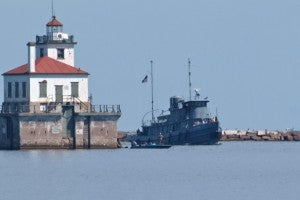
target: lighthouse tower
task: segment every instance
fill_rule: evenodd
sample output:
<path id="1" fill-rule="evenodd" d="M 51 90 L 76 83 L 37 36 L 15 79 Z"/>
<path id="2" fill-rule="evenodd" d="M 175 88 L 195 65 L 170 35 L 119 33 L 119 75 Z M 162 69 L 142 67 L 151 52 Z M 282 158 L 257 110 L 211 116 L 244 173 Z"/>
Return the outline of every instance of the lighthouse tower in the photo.
<path id="1" fill-rule="evenodd" d="M 37 59 L 44 56 L 47 56 L 74 67 L 74 47 L 76 43 L 73 36 L 63 32 L 63 24 L 59 21 L 56 18 L 56 16 L 52 16 L 51 20 L 46 24 L 46 35 L 38 36 L 36 36 L 36 57 Z"/>

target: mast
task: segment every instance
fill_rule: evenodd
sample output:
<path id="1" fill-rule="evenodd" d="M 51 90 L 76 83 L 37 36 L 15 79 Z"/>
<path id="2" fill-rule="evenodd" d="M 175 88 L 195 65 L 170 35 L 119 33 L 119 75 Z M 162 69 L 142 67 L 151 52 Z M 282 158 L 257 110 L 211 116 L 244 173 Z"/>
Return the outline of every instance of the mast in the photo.
<path id="1" fill-rule="evenodd" d="M 189 101 L 193 100 L 191 98 L 191 62 L 189 57 L 188 59 L 188 63 L 189 77 Z"/>
<path id="2" fill-rule="evenodd" d="M 151 106 L 152 118 L 152 122 L 156 121 L 154 119 L 154 107 L 153 92 L 154 94 L 153 89 L 153 60 L 150 61 L 151 67 Z"/>

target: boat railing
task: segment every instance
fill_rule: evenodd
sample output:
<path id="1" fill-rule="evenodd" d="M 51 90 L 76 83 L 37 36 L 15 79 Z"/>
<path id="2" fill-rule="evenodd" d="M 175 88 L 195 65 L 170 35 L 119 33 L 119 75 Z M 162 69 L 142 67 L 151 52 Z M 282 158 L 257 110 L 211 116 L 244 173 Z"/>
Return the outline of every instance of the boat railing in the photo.
<path id="1" fill-rule="evenodd" d="M 153 123 L 153 121 L 151 120 L 143 120 L 142 125 L 143 126 L 151 126 Z"/>

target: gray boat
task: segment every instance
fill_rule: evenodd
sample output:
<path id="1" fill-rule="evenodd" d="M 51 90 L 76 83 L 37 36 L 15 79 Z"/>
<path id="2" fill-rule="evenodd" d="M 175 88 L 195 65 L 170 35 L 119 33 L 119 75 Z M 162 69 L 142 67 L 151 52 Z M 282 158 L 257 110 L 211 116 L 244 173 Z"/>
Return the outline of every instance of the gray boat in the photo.
<path id="1" fill-rule="evenodd" d="M 152 60 L 151 63 L 152 103 L 152 118 L 149 122 L 142 120 L 142 131 L 138 130 L 136 135 L 131 136 L 127 139 L 135 141 L 139 144 L 152 143 L 157 143 L 169 145 L 183 145 L 187 144 L 192 145 L 207 145 L 216 144 L 219 142 L 221 135 L 221 130 L 219 126 L 219 122 L 217 116 L 210 116 L 207 107 L 208 102 L 207 97 L 201 100 L 199 92 L 196 88 L 195 93 L 195 97 L 192 101 L 191 94 L 191 74 L 190 70 L 191 64 L 190 60 L 188 61 L 189 71 L 189 100 L 184 102 L 183 98 L 175 96 L 170 98 L 170 107 L 167 112 L 169 113 L 162 112 L 162 114 L 156 118 L 154 117 L 153 100 L 153 75 Z"/>
<path id="2" fill-rule="evenodd" d="M 164 114 L 158 117 L 153 121 L 145 122 L 144 120 L 142 127 L 142 131 L 137 131 L 137 134 L 130 139 L 135 141 L 139 144 L 149 143 L 151 142 L 158 143 L 162 141 L 163 144 L 174 145 L 183 145 L 187 144 L 194 145 L 205 145 L 216 144 L 220 141 L 221 133 L 219 126 L 219 122 L 217 117 L 210 117 L 207 108 L 208 100 L 201 100 L 185 101 L 181 98 L 177 97 L 170 97 L 170 108 L 168 114 Z"/>

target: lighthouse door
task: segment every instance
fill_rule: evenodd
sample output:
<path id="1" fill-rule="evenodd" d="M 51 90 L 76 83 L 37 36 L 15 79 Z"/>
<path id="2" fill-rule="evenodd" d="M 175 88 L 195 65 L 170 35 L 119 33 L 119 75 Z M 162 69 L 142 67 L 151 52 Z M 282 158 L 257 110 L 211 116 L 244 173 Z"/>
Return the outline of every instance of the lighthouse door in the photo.
<path id="1" fill-rule="evenodd" d="M 55 92 L 56 102 L 58 103 L 62 103 L 63 101 L 63 89 L 62 85 L 56 85 L 55 88 Z"/>

